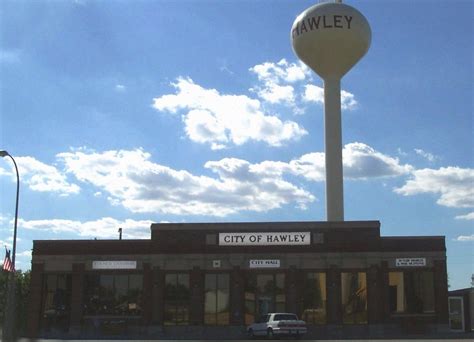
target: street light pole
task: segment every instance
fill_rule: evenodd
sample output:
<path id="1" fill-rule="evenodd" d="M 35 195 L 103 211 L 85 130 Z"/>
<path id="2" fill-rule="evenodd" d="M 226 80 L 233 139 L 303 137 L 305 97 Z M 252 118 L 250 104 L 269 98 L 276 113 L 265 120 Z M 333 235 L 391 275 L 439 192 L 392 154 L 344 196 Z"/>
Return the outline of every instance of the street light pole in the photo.
<path id="1" fill-rule="evenodd" d="M 15 338 L 14 334 L 15 330 L 16 316 L 16 284 L 15 275 L 16 269 L 15 265 L 16 251 L 17 229 L 18 216 L 19 196 L 19 188 L 20 184 L 18 168 L 14 158 L 5 150 L 0 150 L 0 157 L 10 157 L 15 167 L 17 179 L 16 204 L 15 209 L 14 229 L 13 244 L 12 255 L 12 259 L 11 259 L 14 271 L 9 274 L 8 291 L 6 310 L 6 315 L 4 315 L 4 324 L 3 335 L 2 337 L 4 341 L 14 340 Z"/>

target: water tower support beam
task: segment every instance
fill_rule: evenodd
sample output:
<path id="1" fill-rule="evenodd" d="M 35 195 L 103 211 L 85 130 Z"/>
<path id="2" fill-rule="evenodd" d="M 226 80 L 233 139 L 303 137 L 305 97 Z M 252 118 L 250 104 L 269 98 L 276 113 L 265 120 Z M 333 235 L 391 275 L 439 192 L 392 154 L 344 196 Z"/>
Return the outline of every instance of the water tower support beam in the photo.
<path id="1" fill-rule="evenodd" d="M 340 79 L 334 78 L 324 79 L 325 127 L 325 150 L 326 172 L 326 212 L 328 221 L 344 221 L 343 191 L 343 177 L 342 154 L 341 112 L 341 96 Z"/>

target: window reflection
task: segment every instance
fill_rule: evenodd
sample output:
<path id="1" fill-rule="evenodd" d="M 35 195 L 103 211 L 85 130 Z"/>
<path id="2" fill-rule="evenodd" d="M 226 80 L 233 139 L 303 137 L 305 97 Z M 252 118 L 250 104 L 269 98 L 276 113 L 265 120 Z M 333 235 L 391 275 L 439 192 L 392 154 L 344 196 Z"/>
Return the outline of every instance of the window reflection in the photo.
<path id="1" fill-rule="evenodd" d="M 46 332 L 57 330 L 60 331 L 67 331 L 69 325 L 71 296 L 71 274 L 57 274 L 55 275 L 45 275 L 43 278 L 42 301 L 42 307 L 41 311 L 42 315 L 42 329 Z"/>
<path id="2" fill-rule="evenodd" d="M 251 324 L 255 321 L 256 301 L 256 274 L 248 274 L 246 279 L 244 295 L 245 305 L 245 324 Z"/>
<path id="3" fill-rule="evenodd" d="M 254 322 L 256 318 L 266 315 L 267 313 L 276 311 L 285 312 L 286 308 L 285 281 L 285 273 L 269 274 L 259 274 L 249 273 L 246 280 L 244 296 L 245 296 L 245 323 L 250 324 Z"/>
<path id="4" fill-rule="evenodd" d="M 389 272 L 389 300 L 390 312 L 402 313 L 406 311 L 406 300 L 404 286 L 404 281 L 403 272 Z"/>
<path id="5" fill-rule="evenodd" d="M 275 275 L 275 306 L 276 312 L 285 312 L 286 310 L 286 304 L 285 283 L 285 275 L 281 273 Z"/>
<path id="6" fill-rule="evenodd" d="M 170 273 L 165 276 L 164 318 L 164 325 L 185 325 L 189 324 L 190 291 L 189 278 L 189 274 L 185 273 Z"/>
<path id="7" fill-rule="evenodd" d="M 391 312 L 402 313 L 429 313 L 434 312 L 434 276 L 432 271 L 418 271 L 416 272 L 410 271 L 404 272 L 389 272 L 389 283 L 390 289 L 389 298 L 390 308 Z"/>
<path id="8" fill-rule="evenodd" d="M 142 275 L 101 275 L 96 274 L 92 275 L 86 275 L 85 282 L 84 311 L 86 315 L 112 315 L 135 316 L 141 315 L 141 308 L 143 285 Z"/>
<path id="9" fill-rule="evenodd" d="M 321 273 L 311 272 L 306 274 L 305 281 L 303 299 L 303 312 L 301 316 L 303 320 L 305 320 L 307 324 L 326 324 L 326 306 L 327 302 L 326 281 L 326 273 Z"/>
<path id="10" fill-rule="evenodd" d="M 352 272 L 348 273 L 344 272 L 341 275 L 342 308 L 343 312 L 343 324 L 367 324 L 367 291 L 366 272 Z"/>
<path id="11" fill-rule="evenodd" d="M 205 274 L 205 302 L 204 306 L 205 312 L 204 323 L 210 325 L 229 325 L 229 274 L 215 274 Z"/>

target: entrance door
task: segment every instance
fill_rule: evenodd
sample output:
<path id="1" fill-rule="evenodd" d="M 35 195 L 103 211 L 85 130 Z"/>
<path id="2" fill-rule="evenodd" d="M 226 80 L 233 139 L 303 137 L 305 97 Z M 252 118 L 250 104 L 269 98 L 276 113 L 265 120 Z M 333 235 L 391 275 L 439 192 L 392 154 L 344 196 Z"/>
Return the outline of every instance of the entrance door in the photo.
<path id="1" fill-rule="evenodd" d="M 464 315 L 463 301 L 463 297 L 449 297 L 449 323 L 451 331 L 456 331 L 463 332 L 465 328 Z"/>
<path id="2" fill-rule="evenodd" d="M 257 317 L 261 317 L 270 313 L 274 311 L 274 288 L 275 290 L 274 275 L 272 274 L 257 274 Z"/>
<path id="3" fill-rule="evenodd" d="M 274 274 L 270 273 L 259 273 L 249 272 L 247 276 L 245 290 L 245 321 L 247 325 L 253 323 L 257 320 L 261 319 L 261 317 L 273 312 L 284 312 L 286 304 L 285 289 L 285 273 L 279 273 Z"/>
<path id="4" fill-rule="evenodd" d="M 258 316 L 262 317 L 273 311 L 271 308 L 273 307 L 272 298 L 268 296 L 259 296 L 257 300 L 258 301 L 258 305 L 257 309 L 258 311 Z"/>

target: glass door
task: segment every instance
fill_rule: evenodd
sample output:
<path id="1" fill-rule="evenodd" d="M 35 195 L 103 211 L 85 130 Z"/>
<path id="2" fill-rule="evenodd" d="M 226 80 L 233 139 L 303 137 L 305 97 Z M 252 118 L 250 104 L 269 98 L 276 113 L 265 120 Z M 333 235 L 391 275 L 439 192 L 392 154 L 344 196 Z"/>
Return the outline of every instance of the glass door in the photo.
<path id="1" fill-rule="evenodd" d="M 274 275 L 270 274 L 257 274 L 257 317 L 261 317 L 266 315 L 269 313 L 274 312 L 275 303 L 274 302 L 274 290 L 275 286 L 274 281 Z"/>
<path id="2" fill-rule="evenodd" d="M 463 297 L 449 297 L 449 323 L 451 331 L 456 331 L 463 332 L 465 325 L 464 318 Z"/>
<path id="3" fill-rule="evenodd" d="M 248 273 L 246 281 L 245 292 L 245 323 L 249 324 L 253 323 L 269 313 L 276 312 L 285 312 L 286 301 L 285 290 L 285 273 Z"/>

